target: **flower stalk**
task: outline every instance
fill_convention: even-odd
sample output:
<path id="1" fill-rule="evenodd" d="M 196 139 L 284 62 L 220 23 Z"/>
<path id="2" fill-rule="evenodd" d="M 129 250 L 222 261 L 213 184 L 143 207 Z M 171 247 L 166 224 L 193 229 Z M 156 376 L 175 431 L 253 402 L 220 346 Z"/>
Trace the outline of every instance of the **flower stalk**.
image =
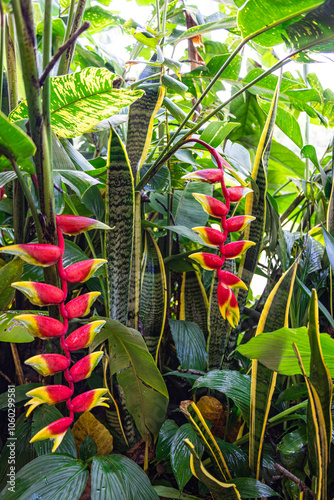
<path id="1" fill-rule="evenodd" d="M 206 245 L 219 249 L 219 255 L 201 252 L 191 254 L 189 257 L 201 265 L 204 269 L 217 271 L 217 275 L 219 283 L 217 293 L 218 305 L 223 318 L 228 320 L 232 327 L 237 326 L 240 316 L 237 300 L 232 290 L 236 288 L 242 288 L 247 289 L 246 285 L 236 276 L 222 269 L 226 259 L 233 259 L 243 254 L 254 243 L 250 241 L 237 241 L 225 244 L 229 233 L 241 230 L 255 218 L 248 216 L 238 216 L 227 218 L 231 202 L 237 202 L 252 190 L 241 186 L 227 188 L 224 179 L 224 167 L 229 170 L 233 170 L 226 160 L 212 147 L 200 139 L 191 138 L 184 142 L 197 142 L 206 148 L 215 159 L 218 167 L 217 169 L 206 169 L 189 173 L 182 177 L 186 180 L 196 180 L 206 182 L 211 184 L 220 183 L 224 199 L 224 203 L 212 197 L 196 193 L 192 194 L 210 216 L 220 219 L 221 230 L 214 229 L 209 227 L 196 227 L 192 229 L 199 234 Z"/>
<path id="2" fill-rule="evenodd" d="M 107 229 L 109 227 L 93 219 L 77 216 L 69 216 L 63 215 L 56 218 L 57 239 L 58 245 L 40 244 L 29 244 L 13 245 L 1 248 L 0 252 L 17 255 L 25 261 L 38 266 L 46 267 L 56 265 L 61 284 L 61 288 L 48 284 L 36 282 L 16 282 L 11 285 L 23 292 L 33 304 L 39 306 L 58 305 L 61 321 L 47 316 L 28 314 L 19 315 L 14 318 L 24 325 L 32 335 L 42 339 L 59 338 L 63 354 L 43 354 L 31 357 L 25 362 L 43 376 L 49 376 L 62 371 L 67 385 L 52 385 L 39 387 L 27 393 L 29 398 L 27 416 L 40 404 L 54 404 L 65 401 L 69 415 L 54 422 L 43 428 L 32 438 L 31 442 L 47 439 L 54 439 L 53 452 L 57 449 L 74 419 L 74 413 L 87 411 L 97 406 L 107 406 L 104 395 L 108 390 L 104 388 L 92 390 L 73 398 L 75 383 L 88 378 L 103 356 L 103 351 L 93 352 L 72 365 L 71 352 L 88 347 L 96 335 L 103 326 L 106 321 L 96 321 L 86 324 L 68 335 L 69 319 L 84 317 L 88 314 L 92 304 L 99 294 L 98 292 L 87 293 L 67 302 L 68 282 L 73 283 L 75 274 L 77 274 L 76 282 L 88 280 L 99 266 L 107 262 L 102 259 L 94 259 L 73 264 L 64 270 L 63 259 L 65 247 L 64 234 L 79 234 L 93 228 Z"/>

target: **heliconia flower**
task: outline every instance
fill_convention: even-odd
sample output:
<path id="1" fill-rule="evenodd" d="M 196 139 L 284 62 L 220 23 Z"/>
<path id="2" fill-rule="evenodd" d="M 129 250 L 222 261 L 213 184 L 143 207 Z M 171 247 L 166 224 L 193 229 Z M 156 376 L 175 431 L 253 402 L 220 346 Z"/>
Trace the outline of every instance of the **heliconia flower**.
<path id="1" fill-rule="evenodd" d="M 251 216 L 241 215 L 243 216 L 238 216 L 232 217 L 226 220 L 226 228 L 228 232 L 231 232 L 240 231 L 244 229 L 246 225 L 255 220 L 255 217 Z"/>
<path id="2" fill-rule="evenodd" d="M 67 267 L 64 271 L 65 271 L 66 281 L 70 283 L 75 283 L 84 282 L 90 279 L 97 269 L 108 261 L 104 259 L 91 259 L 79 262 L 78 262 Z"/>
<path id="3" fill-rule="evenodd" d="M 224 319 L 227 319 L 233 329 L 238 323 L 239 321 L 240 314 L 236 298 L 232 291 L 221 283 L 218 283 L 217 294 L 218 303 L 221 314 Z"/>
<path id="4" fill-rule="evenodd" d="M 74 412 L 82 412 L 89 411 L 97 406 L 101 406 L 110 407 L 107 403 L 103 402 L 109 399 L 103 396 L 107 391 L 107 389 L 94 389 L 79 395 L 72 400 L 72 408 Z"/>
<path id="5" fill-rule="evenodd" d="M 242 288 L 246 290 L 247 290 L 247 286 L 246 285 L 243 281 L 233 274 L 227 271 L 219 269 L 217 272 L 217 277 L 219 281 L 227 287 L 232 289 L 237 288 Z"/>
<path id="6" fill-rule="evenodd" d="M 56 319 L 45 316 L 39 315 L 25 314 L 15 316 L 14 320 L 15 319 L 21 322 L 33 336 L 43 339 L 46 339 L 54 337 L 60 337 L 63 333 L 64 327 L 62 323 Z"/>
<path id="7" fill-rule="evenodd" d="M 252 246 L 256 244 L 255 243 L 251 241 L 235 241 L 224 246 L 223 248 L 225 257 L 228 259 L 233 259 L 240 256 Z"/>
<path id="8" fill-rule="evenodd" d="M 91 218 L 73 215 L 57 215 L 56 218 L 56 223 L 59 230 L 63 233 L 67 235 L 74 236 L 82 233 L 92 229 L 111 229 L 107 225 L 101 222 Z"/>
<path id="9" fill-rule="evenodd" d="M 42 429 L 30 440 L 30 443 L 47 439 L 54 439 L 54 444 L 52 450 L 54 453 L 58 447 L 61 443 L 67 431 L 72 423 L 73 419 L 69 417 L 65 417 L 60 419 L 53 422 Z"/>
<path id="10" fill-rule="evenodd" d="M 253 191 L 253 190 L 247 187 L 243 186 L 234 186 L 236 187 L 231 187 L 227 189 L 228 195 L 231 202 L 237 202 L 239 201 L 245 196 L 249 193 Z"/>
<path id="11" fill-rule="evenodd" d="M 211 247 L 219 247 L 225 241 L 224 234 L 220 231 L 212 228 L 206 227 L 196 227 L 191 229 L 200 235 L 202 239 L 205 244 Z"/>
<path id="12" fill-rule="evenodd" d="M 225 204 L 218 200 L 210 196 L 205 195 L 197 193 L 193 193 L 194 198 L 201 204 L 206 213 L 214 217 L 221 218 L 227 215 L 228 209 Z"/>
<path id="13" fill-rule="evenodd" d="M 71 397 L 72 393 L 69 387 L 62 385 L 52 385 L 48 386 L 42 386 L 32 390 L 26 393 L 27 396 L 32 398 L 24 406 L 30 406 L 27 412 L 26 416 L 28 416 L 35 408 L 41 404 L 46 403 L 50 405 L 65 401 Z"/>
<path id="14" fill-rule="evenodd" d="M 69 319 L 77 318 L 86 316 L 88 314 L 93 303 L 100 294 L 100 292 L 90 292 L 76 298 L 72 300 L 66 304 L 66 308 L 67 314 Z"/>
<path id="15" fill-rule="evenodd" d="M 20 244 L 14 245 L 7 246 L 0 248 L 0 252 L 18 255 L 21 259 L 30 264 L 45 267 L 51 266 L 58 262 L 61 255 L 61 251 L 59 247 L 54 245 L 46 244 Z"/>
<path id="16" fill-rule="evenodd" d="M 68 359 L 64 356 L 59 354 L 39 354 L 41 355 L 36 355 L 26 360 L 24 363 L 30 366 L 36 370 L 40 374 L 45 376 L 53 375 L 58 372 L 63 371 L 67 368 L 69 363 Z"/>
<path id="17" fill-rule="evenodd" d="M 53 305 L 58 304 L 64 301 L 64 294 L 62 290 L 54 286 L 43 283 L 37 282 L 15 282 L 11 284 L 11 286 L 21 291 L 29 300 L 33 304 L 38 306 L 42 306 Z"/>
<path id="18" fill-rule="evenodd" d="M 86 356 L 72 366 L 69 372 L 72 378 L 72 381 L 75 383 L 90 377 L 92 372 L 102 358 L 103 354 L 103 351 L 96 351 Z"/>
<path id="19" fill-rule="evenodd" d="M 217 168 L 215 169 L 208 169 L 198 170 L 187 174 L 181 177 L 182 179 L 187 180 L 203 181 L 211 184 L 220 182 L 223 176 L 223 174 L 221 170 Z"/>
<path id="20" fill-rule="evenodd" d="M 88 347 L 91 343 L 96 335 L 101 329 L 105 323 L 105 321 L 95 321 L 85 325 L 77 329 L 70 334 L 66 339 L 67 348 L 70 352 L 82 349 Z"/>
<path id="21" fill-rule="evenodd" d="M 199 263 L 204 269 L 211 270 L 216 270 L 221 268 L 224 263 L 223 259 L 217 255 L 208 253 L 204 253 L 200 252 L 189 255 L 189 257 Z"/>

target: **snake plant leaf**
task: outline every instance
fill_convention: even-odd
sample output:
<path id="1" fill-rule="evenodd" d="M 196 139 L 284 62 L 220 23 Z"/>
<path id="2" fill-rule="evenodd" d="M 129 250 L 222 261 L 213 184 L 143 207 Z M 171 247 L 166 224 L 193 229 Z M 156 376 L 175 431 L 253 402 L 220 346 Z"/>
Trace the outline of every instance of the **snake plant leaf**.
<path id="1" fill-rule="evenodd" d="M 112 230 L 105 233 L 105 254 L 108 260 L 107 267 L 107 277 L 109 296 L 109 316 L 125 325 L 127 320 L 129 289 L 132 256 L 134 213 L 134 180 L 125 147 L 116 132 L 112 130 L 109 138 L 107 163 L 108 167 L 106 184 L 107 188 L 106 195 L 106 215 L 105 222 Z"/>
<path id="2" fill-rule="evenodd" d="M 178 358 L 183 369 L 194 369 L 202 371 L 206 368 L 207 357 L 204 334 L 196 323 L 192 322 L 168 319 L 172 335 L 176 348 Z"/>
<path id="3" fill-rule="evenodd" d="M 196 323 L 200 328 L 206 340 L 208 336 L 207 321 L 208 301 L 204 287 L 199 274 L 195 271 L 191 271 L 189 272 L 184 272 L 182 278 L 180 302 L 180 320 L 182 320 Z"/>
<path id="4" fill-rule="evenodd" d="M 333 389 L 333 384 L 331 375 L 325 362 L 320 341 L 319 324 L 318 299 L 316 290 L 313 289 L 310 303 L 309 314 L 309 326 L 308 330 L 311 354 L 309 382 L 316 393 L 321 409 L 325 426 L 325 430 L 326 440 L 323 441 L 322 446 L 326 446 L 327 441 L 327 455 L 324 450 L 320 450 L 324 459 L 320 462 L 315 459 L 317 453 L 318 441 L 318 437 L 316 434 L 315 416 L 312 407 L 311 401 L 309 401 L 307 415 L 308 415 L 307 422 L 308 439 L 310 452 L 310 458 L 314 472 L 320 483 L 323 477 L 322 494 L 322 498 L 326 498 L 327 490 L 327 469 L 329 462 L 331 441 L 332 439 L 332 420 L 331 409 Z M 321 462 L 323 466 L 323 471 L 320 470 Z M 320 426 L 320 421 L 318 416 L 318 423 Z"/>
<path id="5" fill-rule="evenodd" d="M 324 0 L 302 0 L 297 2 L 294 0 L 288 0 L 278 1 L 274 3 L 269 0 L 248 0 L 243 7 L 238 12 L 237 20 L 239 29 L 241 30 L 243 39 L 256 36 L 255 42 L 265 47 L 270 47 L 282 43 L 282 34 L 285 34 L 285 30 L 282 24 L 287 22 L 296 17 L 306 13 L 324 3 Z M 266 30 L 266 32 L 257 36 L 255 35 L 263 30 Z"/>
<path id="6" fill-rule="evenodd" d="M 241 500 L 241 497 L 235 485 L 233 484 L 224 483 L 216 479 L 206 470 L 197 453 L 193 444 L 187 439 L 185 439 L 185 443 L 190 451 L 191 452 L 190 465 L 193 475 L 205 484 L 209 489 L 213 499 L 216 500 L 220 500 L 224 497 L 224 500 Z"/>
<path id="7" fill-rule="evenodd" d="M 134 420 L 141 435 L 145 440 L 148 431 L 156 438 L 164 420 L 168 402 L 168 393 L 165 383 L 148 350 L 143 338 L 139 332 L 128 328 L 116 321 L 108 319 L 103 328 L 96 336 L 91 346 L 92 350 L 108 339 L 110 348 L 110 356 L 113 361 L 110 365 L 111 375 L 116 374 L 118 382 L 124 392 L 127 407 Z"/>
<path id="8" fill-rule="evenodd" d="M 142 262 L 141 301 L 141 305 L 140 310 L 144 337 L 149 351 L 153 357 L 157 360 L 159 348 L 164 330 L 167 310 L 167 289 L 165 268 L 161 252 L 150 230 L 145 230 L 145 237 L 144 250 Z"/>
<path id="9" fill-rule="evenodd" d="M 320 399 L 319 395 L 311 381 L 307 376 L 303 364 L 297 345 L 293 342 L 293 348 L 306 383 L 309 397 L 307 411 L 307 431 L 310 454 L 310 459 L 312 464 L 315 477 L 315 488 L 316 498 L 320 500 L 324 500 L 328 498 L 327 483 L 327 473 L 330 457 L 328 452 L 330 444 L 327 438 L 327 434 L 326 419 L 328 411 L 326 408 L 326 417 L 323 412 L 323 404 L 325 401 Z M 318 344 L 316 356 L 319 360 L 319 353 L 321 360 L 322 356 L 319 352 L 319 344 L 316 337 L 312 340 L 313 347 Z M 323 390 L 327 391 L 327 386 Z M 329 401 L 331 402 L 331 395 Z M 331 390 L 332 393 L 332 385 Z"/>
<path id="10" fill-rule="evenodd" d="M 180 405 L 181 412 L 185 414 L 192 427 L 200 439 L 211 459 L 211 462 L 219 479 L 225 481 L 232 478 L 232 477 L 227 464 L 220 447 L 215 439 L 208 426 L 199 409 L 195 403 L 191 401 L 183 401 Z"/>
<path id="11" fill-rule="evenodd" d="M 19 258 L 15 258 L 4 266 L 0 268 L 0 310 L 3 311 L 8 307 L 12 300 L 14 296 L 15 290 L 10 284 L 19 280 L 22 274 L 23 268 L 23 261 Z"/>
<path id="12" fill-rule="evenodd" d="M 113 89 L 113 81 L 116 76 L 105 68 L 98 68 L 90 67 L 78 72 L 62 76 L 50 78 L 51 86 L 51 127 L 57 135 L 67 138 L 78 136 L 89 131 L 101 121 L 113 115 L 123 108 L 128 106 L 141 97 L 144 91 L 139 90 Z M 12 122 L 23 119 L 28 117 L 27 103 L 25 99 L 12 111 L 9 117 Z"/>
<path id="13" fill-rule="evenodd" d="M 267 172 L 269 157 L 278 104 L 281 81 L 281 76 L 280 74 L 271 106 L 259 142 L 255 158 L 251 176 L 251 188 L 253 191 L 246 196 L 245 215 L 253 216 L 256 219 L 244 229 L 244 238 L 255 243 L 255 245 L 251 246 L 242 257 L 238 271 L 238 276 L 246 285 L 249 289 L 261 252 L 265 228 L 266 214 Z M 234 361 L 230 355 L 235 349 L 239 332 L 240 322 L 239 326 L 233 329 L 230 334 L 224 357 L 224 361 L 227 367 Z M 246 302 L 248 290 L 239 289 L 236 294 L 237 298 L 241 317 Z"/>
<path id="14" fill-rule="evenodd" d="M 251 393 L 249 445 L 249 462 L 251 470 L 255 475 L 258 480 L 259 478 L 264 434 L 272 398 L 276 383 L 277 373 L 260 364 L 257 360 L 253 360 L 252 364 L 251 385 Z M 288 327 L 289 308 L 297 269 L 298 261 L 296 261 L 282 276 L 271 292 L 266 302 L 261 315 L 255 336 L 259 335 L 265 331 L 268 332 L 276 330 L 280 327 Z"/>
<path id="15" fill-rule="evenodd" d="M 132 460 L 122 455 L 116 454 L 112 454 L 107 456 L 95 456 L 93 460 L 91 476 L 91 500 L 113 500 L 128 499 L 132 498 L 138 500 L 158 500 L 159 498 L 152 486 L 149 479 L 143 470 Z"/>
<path id="16" fill-rule="evenodd" d="M 286 33 L 285 40 L 289 48 L 293 50 L 301 49 L 313 41 L 319 43 L 310 50 L 318 52 L 333 52 L 334 48 L 333 40 L 329 40 L 334 36 L 333 32 L 334 24 L 333 1 L 331 0 L 322 3 L 314 10 L 310 12 L 304 17 L 289 25 L 285 29 Z"/>
<path id="17" fill-rule="evenodd" d="M 189 439 L 195 445 L 195 449 L 201 459 L 204 452 L 204 446 L 191 424 L 186 423 L 177 430 L 174 436 L 170 451 L 170 459 L 172 468 L 179 487 L 181 491 L 191 478 L 192 476 L 192 472 L 190 466 L 190 458 L 191 454 L 184 442 L 185 439 Z"/>
<path id="18" fill-rule="evenodd" d="M 137 183 L 139 179 L 139 171 L 146 158 L 151 141 L 153 129 L 154 118 L 162 103 L 164 95 L 164 86 L 154 86 L 157 80 L 149 80 L 145 83 L 153 83 L 151 88 L 146 87 L 144 95 L 136 102 L 131 105 L 129 109 L 129 113 L 127 139 L 127 150 L 134 178 Z M 141 79 L 148 77 L 156 73 L 156 68 L 147 66 L 138 78 Z M 156 56 L 155 54 L 152 59 L 155 60 Z"/>
<path id="19" fill-rule="evenodd" d="M 18 126 L 10 122 L 6 115 L 0 111 L 0 156 L 3 155 L 10 159 L 15 160 L 19 158 L 27 158 L 35 154 L 36 147 L 30 137 Z"/>

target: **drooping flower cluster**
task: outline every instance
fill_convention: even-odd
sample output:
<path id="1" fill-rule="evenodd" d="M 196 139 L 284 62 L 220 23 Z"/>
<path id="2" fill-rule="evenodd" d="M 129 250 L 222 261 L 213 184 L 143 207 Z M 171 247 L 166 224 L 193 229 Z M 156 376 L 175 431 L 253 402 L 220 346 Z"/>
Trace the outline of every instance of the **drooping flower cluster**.
<path id="1" fill-rule="evenodd" d="M 69 320 L 83 317 L 87 315 L 95 299 L 99 296 L 99 292 L 92 292 L 84 294 L 66 303 L 67 291 L 67 283 L 86 282 L 100 266 L 108 261 L 101 259 L 90 259 L 70 265 L 64 269 L 63 264 L 63 257 L 65 246 L 63 234 L 70 235 L 76 235 L 91 229 L 110 229 L 106 225 L 90 218 L 78 216 L 62 215 L 56 217 L 58 245 L 40 244 L 21 244 L 8 246 L 0 248 L 0 252 L 17 255 L 25 261 L 31 264 L 45 267 L 57 264 L 58 272 L 61 283 L 61 289 L 44 283 L 34 282 L 17 282 L 11 284 L 26 295 L 32 304 L 39 306 L 59 305 L 59 311 L 62 321 L 46 316 L 30 314 L 23 314 L 16 316 L 17 320 L 24 325 L 33 336 L 43 339 L 58 337 L 64 354 L 43 354 L 30 357 L 25 363 L 33 368 L 43 376 L 47 376 L 62 372 L 68 385 L 49 385 L 39 387 L 28 392 L 27 396 L 31 399 L 26 403 L 28 407 L 27 416 L 40 404 L 46 403 L 51 405 L 65 401 L 70 415 L 60 419 L 43 428 L 32 438 L 31 442 L 47 439 L 54 439 L 53 452 L 57 449 L 73 421 L 75 412 L 82 412 L 91 410 L 94 406 L 108 406 L 105 402 L 107 389 L 94 389 L 79 395 L 72 399 L 74 391 L 74 384 L 89 377 L 103 355 L 103 351 L 94 352 L 86 356 L 71 366 L 71 352 L 88 347 L 105 323 L 105 321 L 94 321 L 78 328 L 67 336 Z"/>
<path id="2" fill-rule="evenodd" d="M 202 252 L 191 254 L 189 257 L 199 263 L 204 269 L 217 271 L 218 282 L 217 295 L 220 312 L 224 319 L 228 320 L 233 328 L 238 324 L 240 315 L 237 301 L 232 289 L 241 288 L 247 289 L 245 283 L 232 273 L 221 269 L 227 259 L 233 259 L 243 254 L 254 243 L 250 241 L 238 241 L 225 244 L 228 233 L 243 230 L 247 224 L 254 220 L 254 217 L 244 215 L 226 218 L 230 208 L 230 204 L 240 201 L 247 193 L 252 192 L 249 188 L 241 186 L 226 188 L 224 177 L 224 166 L 231 171 L 231 166 L 219 155 L 215 149 L 200 139 L 190 139 L 185 142 L 196 142 L 202 145 L 210 152 L 217 162 L 218 168 L 201 170 L 189 173 L 182 177 L 184 179 L 201 181 L 213 184 L 220 182 L 225 203 L 207 195 L 192 193 L 195 198 L 210 216 L 220 219 L 222 231 L 208 227 L 196 227 L 192 229 L 199 234 L 206 245 L 219 249 L 220 255 Z"/>

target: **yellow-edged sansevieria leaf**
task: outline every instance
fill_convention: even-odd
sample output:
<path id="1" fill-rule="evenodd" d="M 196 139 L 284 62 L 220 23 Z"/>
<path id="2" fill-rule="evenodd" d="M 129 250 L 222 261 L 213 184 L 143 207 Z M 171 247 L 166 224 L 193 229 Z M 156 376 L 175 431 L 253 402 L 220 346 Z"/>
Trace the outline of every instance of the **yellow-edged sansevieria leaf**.
<path id="1" fill-rule="evenodd" d="M 113 89 L 113 81 L 116 76 L 105 68 L 98 68 L 90 67 L 78 72 L 50 78 L 51 92 L 50 104 L 51 118 L 51 127 L 58 136 L 69 138 L 78 136 L 89 131 L 101 121 L 113 115 L 121 109 L 130 105 L 143 95 L 143 90 Z M 12 122 L 28 118 L 27 101 L 23 100 L 12 112 L 9 117 Z"/>
<path id="2" fill-rule="evenodd" d="M 251 385 L 251 399 L 250 414 L 249 437 L 249 462 L 251 470 L 259 480 L 260 472 L 261 458 L 264 439 L 264 434 L 269 412 L 273 393 L 276 384 L 277 372 L 271 370 L 264 366 L 257 360 L 252 360 Z M 282 276 L 271 292 L 262 311 L 256 333 L 256 336 L 264 332 L 269 332 L 274 331 L 284 326 L 288 326 L 289 309 L 291 300 L 298 262 L 297 260 Z"/>

